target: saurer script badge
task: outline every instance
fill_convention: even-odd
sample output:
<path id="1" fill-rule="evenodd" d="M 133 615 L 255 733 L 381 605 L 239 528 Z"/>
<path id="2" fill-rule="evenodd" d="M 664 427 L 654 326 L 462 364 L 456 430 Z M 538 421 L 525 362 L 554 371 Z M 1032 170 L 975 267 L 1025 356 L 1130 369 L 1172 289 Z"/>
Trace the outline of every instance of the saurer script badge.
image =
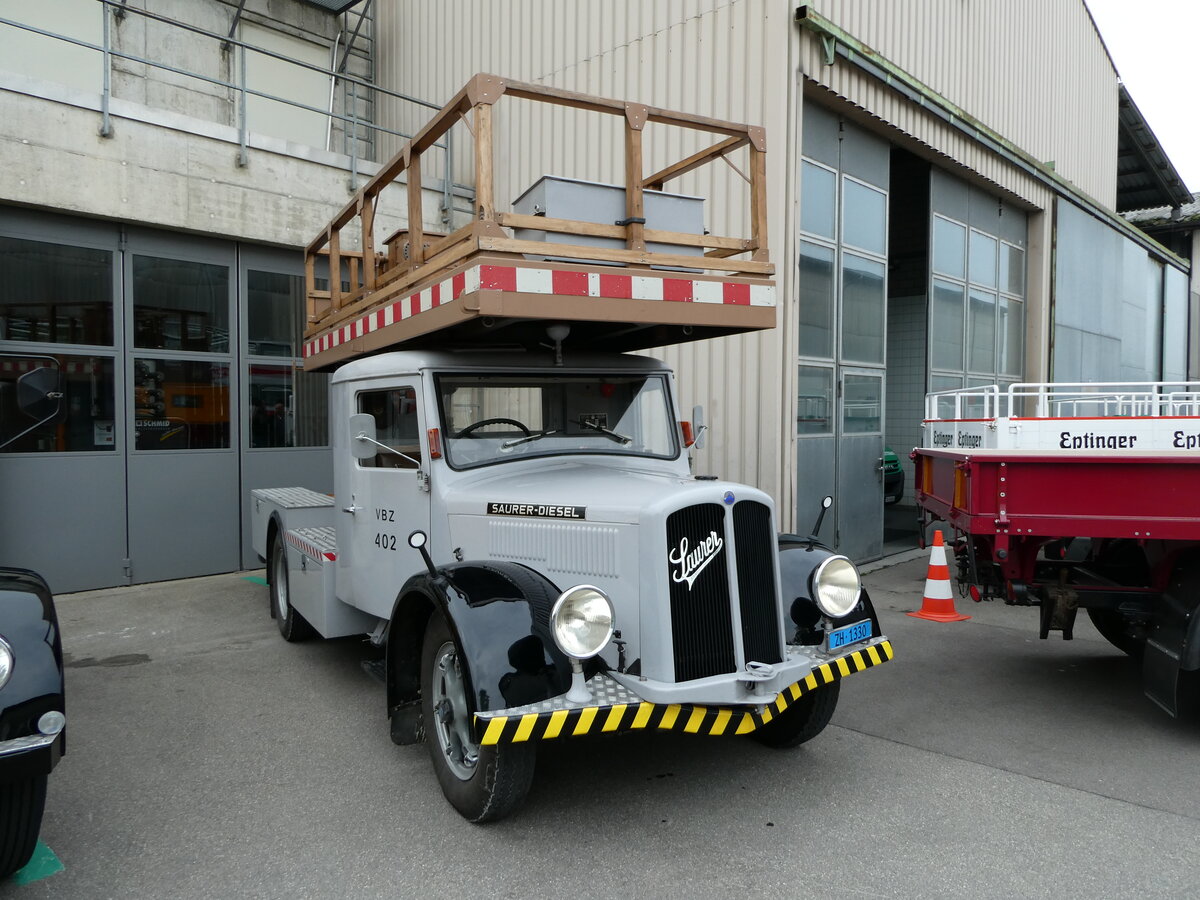
<path id="1" fill-rule="evenodd" d="M 686 583 L 690 592 L 696 579 L 707 566 L 723 550 L 724 540 L 714 530 L 693 548 L 687 537 L 681 538 L 679 546 L 668 553 L 669 562 L 673 565 L 672 578 L 675 583 Z"/>

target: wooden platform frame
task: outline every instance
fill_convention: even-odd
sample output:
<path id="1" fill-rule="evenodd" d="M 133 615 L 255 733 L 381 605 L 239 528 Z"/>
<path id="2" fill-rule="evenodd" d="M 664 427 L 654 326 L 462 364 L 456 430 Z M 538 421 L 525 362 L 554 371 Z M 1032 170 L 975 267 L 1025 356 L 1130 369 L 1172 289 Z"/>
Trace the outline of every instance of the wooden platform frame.
<path id="1" fill-rule="evenodd" d="M 425 289 L 457 271 L 477 253 L 522 260 L 524 254 L 552 257 L 601 271 L 662 276 L 664 266 L 704 272 L 740 285 L 771 286 L 770 322 L 761 308 L 743 323 L 736 322 L 740 310 L 732 307 L 719 334 L 774 326 L 773 273 L 767 242 L 765 132 L 762 128 L 510 80 L 488 74 L 477 74 L 355 195 L 306 248 L 306 355 L 323 356 L 329 334 L 345 334 L 347 326 Z M 506 96 L 624 117 L 626 224 L 606 224 L 497 212 L 495 200 L 493 106 Z M 647 228 L 644 221 L 644 192 L 718 160 L 724 160 L 750 184 L 749 238 L 691 234 Z M 471 223 L 445 236 L 426 233 L 423 228 L 421 177 L 422 157 L 459 121 L 465 121 L 474 138 L 475 216 Z M 648 121 L 720 135 L 717 143 L 651 174 L 644 174 L 642 132 Z M 376 209 L 381 193 L 402 175 L 406 176 L 407 228 L 388 238 L 386 252 L 378 253 L 374 230 Z M 621 249 L 569 243 L 517 240 L 505 230 L 521 228 L 623 241 Z M 326 258 L 330 273 L 349 273 L 350 291 L 342 291 L 341 278 L 330 277 L 328 290 L 316 290 L 317 261 Z M 342 250 L 343 231 L 357 219 L 363 251 Z M 647 243 L 704 249 L 703 256 L 647 250 Z M 725 156 L 743 147 L 749 148 L 748 173 L 741 173 Z M 354 355 L 347 346 L 336 356 Z M 383 346 L 383 334 L 372 342 Z M 336 360 L 326 358 L 313 368 Z"/>

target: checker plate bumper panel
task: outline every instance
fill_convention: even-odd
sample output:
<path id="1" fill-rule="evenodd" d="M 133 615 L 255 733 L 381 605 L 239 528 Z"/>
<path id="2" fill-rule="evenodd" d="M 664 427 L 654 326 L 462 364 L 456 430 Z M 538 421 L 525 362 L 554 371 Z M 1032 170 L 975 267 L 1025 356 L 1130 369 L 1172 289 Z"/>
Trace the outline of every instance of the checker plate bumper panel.
<path id="1" fill-rule="evenodd" d="M 894 654 L 890 642 L 885 639 L 816 666 L 806 678 L 782 690 L 772 702 L 762 706 L 707 706 L 691 704 L 657 704 L 645 701 L 606 675 L 598 675 L 587 683 L 597 704 L 582 707 L 569 705 L 560 697 L 534 704 L 475 716 L 476 732 L 482 746 L 636 730 L 678 731 L 706 735 L 748 734 L 765 725 L 806 694 L 855 673 L 891 660 Z"/>

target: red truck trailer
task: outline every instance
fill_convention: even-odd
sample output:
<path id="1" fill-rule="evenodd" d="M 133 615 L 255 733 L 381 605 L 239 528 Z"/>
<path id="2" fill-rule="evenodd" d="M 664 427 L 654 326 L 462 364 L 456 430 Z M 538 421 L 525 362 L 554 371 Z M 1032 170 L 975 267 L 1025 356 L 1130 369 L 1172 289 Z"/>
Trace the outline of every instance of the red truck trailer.
<path id="1" fill-rule="evenodd" d="M 1200 696 L 1200 428 L 1200 383 L 1080 384 L 1051 383 L 969 388 L 927 395 L 922 447 L 912 451 L 922 536 L 932 521 L 943 521 L 952 529 L 959 585 L 977 601 L 1002 597 L 1007 604 L 1040 607 L 1040 638 L 1054 631 L 1071 640 L 1077 611 L 1084 608 L 1097 629 L 1113 645 L 1141 661 L 1146 695 L 1173 716 L 1194 708 Z"/>

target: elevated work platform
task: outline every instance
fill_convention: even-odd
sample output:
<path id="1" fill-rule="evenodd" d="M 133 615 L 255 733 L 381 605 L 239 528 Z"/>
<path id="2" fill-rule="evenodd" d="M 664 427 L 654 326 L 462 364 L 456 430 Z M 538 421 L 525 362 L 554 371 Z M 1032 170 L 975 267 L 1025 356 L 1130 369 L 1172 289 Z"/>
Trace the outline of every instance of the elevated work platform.
<path id="1" fill-rule="evenodd" d="M 478 74 L 355 196 L 306 249 L 307 319 L 304 348 L 306 369 L 325 369 L 357 357 L 401 346 L 534 346 L 547 342 L 546 325 L 560 321 L 572 325 L 566 344 L 611 351 L 633 350 L 774 327 L 776 300 L 766 236 L 765 134 L 758 128 Z M 504 95 L 624 118 L 625 184 L 616 188 L 623 196 L 624 217 L 611 223 L 496 210 L 494 194 L 493 107 Z M 646 201 L 673 179 L 723 158 L 748 183 L 750 236 L 743 238 L 658 229 L 646 217 Z M 472 222 L 444 236 L 423 232 L 421 158 L 459 121 L 466 122 L 474 142 L 474 210 Z M 648 122 L 719 135 L 718 142 L 648 175 L 644 174 L 642 133 Z M 381 252 L 374 237 L 374 219 L 381 192 L 404 176 L 409 228 L 388 237 Z M 356 227 L 364 251 L 342 251 L 343 232 Z M 744 147 L 749 155 L 745 174 L 727 156 Z M 316 278 L 325 272 L 342 273 L 318 291 Z M 590 207 L 576 214 L 596 218 Z"/>

